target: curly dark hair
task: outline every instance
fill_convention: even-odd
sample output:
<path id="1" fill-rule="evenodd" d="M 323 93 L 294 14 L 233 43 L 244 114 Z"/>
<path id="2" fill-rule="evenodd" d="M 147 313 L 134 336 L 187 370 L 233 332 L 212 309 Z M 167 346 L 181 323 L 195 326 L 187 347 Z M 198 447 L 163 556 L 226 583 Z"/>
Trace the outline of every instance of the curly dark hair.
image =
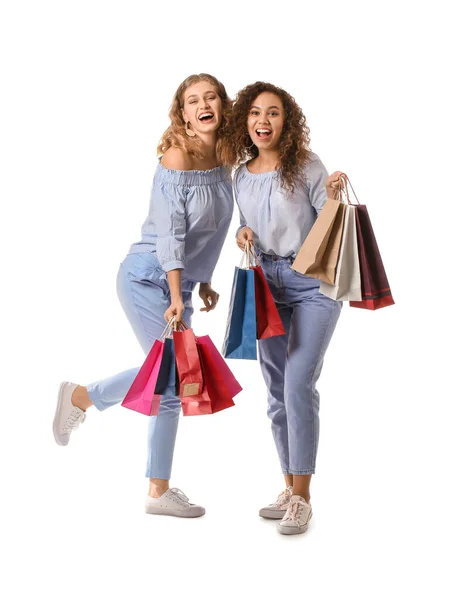
<path id="1" fill-rule="evenodd" d="M 236 96 L 232 111 L 229 116 L 226 131 L 227 136 L 230 142 L 223 150 L 223 163 L 238 165 L 258 156 L 260 151 L 252 142 L 247 129 L 247 121 L 250 109 L 255 99 L 263 92 L 270 92 L 278 96 L 282 101 L 284 108 L 284 124 L 279 143 L 279 165 L 278 169 L 281 185 L 291 193 L 297 181 L 303 179 L 303 168 L 308 159 L 310 152 L 309 142 L 310 144 L 309 130 L 305 116 L 293 97 L 281 88 L 265 82 L 257 82 L 243 88 Z"/>

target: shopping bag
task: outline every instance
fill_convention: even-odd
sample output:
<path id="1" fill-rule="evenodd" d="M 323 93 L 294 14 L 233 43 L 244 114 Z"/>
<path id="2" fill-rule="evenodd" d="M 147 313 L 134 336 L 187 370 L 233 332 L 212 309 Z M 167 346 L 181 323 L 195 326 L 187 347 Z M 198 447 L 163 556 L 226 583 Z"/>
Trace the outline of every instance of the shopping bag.
<path id="1" fill-rule="evenodd" d="M 242 359 L 250 359 L 254 360 L 257 358 L 255 293 L 254 274 L 252 270 L 240 267 L 235 267 L 235 273 L 233 283 L 225 336 L 222 350 L 222 354 L 225 358 Z"/>
<path id="2" fill-rule="evenodd" d="M 215 369 L 220 373 L 225 383 L 232 398 L 234 398 L 238 393 L 242 391 L 242 387 L 236 379 L 223 357 L 219 352 L 209 336 L 198 336 L 197 341 L 199 347 L 205 346 L 207 348 L 206 355 L 210 355 Z"/>
<path id="3" fill-rule="evenodd" d="M 283 324 L 263 271 L 261 265 L 256 265 L 250 267 L 254 273 L 255 293 L 256 325 L 257 339 L 265 339 L 271 337 L 285 334 Z"/>
<path id="4" fill-rule="evenodd" d="M 338 199 L 327 198 L 323 208 L 303 243 L 293 263 L 291 268 L 299 272 L 321 280 L 334 285 L 337 264 L 343 229 L 346 205 Z"/>
<path id="5" fill-rule="evenodd" d="M 170 373 L 173 363 L 173 341 L 171 338 L 167 338 L 163 341 L 164 345 L 163 352 L 154 392 L 156 395 L 160 395 L 164 394 L 168 386 L 169 381 Z"/>
<path id="6" fill-rule="evenodd" d="M 232 397 L 242 389 L 231 373 L 228 379 L 227 374 L 228 367 L 221 368 L 221 363 L 216 357 L 214 346 L 207 336 L 203 338 L 197 338 L 197 343 L 203 375 L 204 383 L 202 394 L 185 397 L 181 397 L 182 410 L 184 416 L 192 416 L 208 414 L 213 414 L 235 405 Z M 220 359 L 224 362 L 222 358 L 219 354 Z"/>
<path id="7" fill-rule="evenodd" d="M 337 267 L 334 285 L 321 281 L 320 288 L 321 293 L 335 300 L 345 301 L 354 300 L 361 301 L 361 282 L 359 260 L 357 241 L 356 220 L 356 207 L 349 203 L 346 208 L 345 220 L 343 230 L 340 252 Z"/>
<path id="8" fill-rule="evenodd" d="M 356 216 L 357 238 L 361 278 L 361 287 L 362 297 L 360 301 L 351 301 L 349 306 L 353 307 L 374 310 L 395 304 L 394 302 L 380 253 L 368 213 L 367 206 L 358 204 L 356 207 Z"/>
<path id="9" fill-rule="evenodd" d="M 203 376 L 200 363 L 200 357 L 198 351 L 196 339 L 193 331 L 184 325 L 182 330 L 173 330 L 173 338 L 176 364 L 177 374 L 179 381 L 179 396 L 187 397 L 194 395 L 201 394 L 203 387 Z"/>
<path id="10" fill-rule="evenodd" d="M 124 407 L 149 416 L 158 414 L 160 405 L 160 396 L 165 390 L 168 384 L 171 369 L 173 361 L 173 354 L 171 346 L 172 340 L 166 337 L 171 331 L 171 321 L 166 327 L 160 338 L 155 341 L 145 360 L 121 404 Z"/>

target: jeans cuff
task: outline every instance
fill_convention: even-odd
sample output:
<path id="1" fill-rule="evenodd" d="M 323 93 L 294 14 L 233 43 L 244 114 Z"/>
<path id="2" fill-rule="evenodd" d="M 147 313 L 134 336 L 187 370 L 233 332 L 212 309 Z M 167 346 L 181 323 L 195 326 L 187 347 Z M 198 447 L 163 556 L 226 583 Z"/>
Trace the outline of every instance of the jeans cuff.
<path id="1" fill-rule="evenodd" d="M 303 470 L 291 470 L 289 469 L 288 473 L 284 473 L 286 474 L 295 475 L 302 475 L 313 474 L 315 473 L 315 469 Z"/>
<path id="2" fill-rule="evenodd" d="M 168 472 L 163 472 L 155 471 L 155 472 L 151 470 L 146 472 L 145 477 L 149 478 L 165 480 L 169 481 L 171 478 L 171 472 L 167 471 Z"/>
<path id="3" fill-rule="evenodd" d="M 97 389 L 97 385 L 90 385 L 86 387 L 86 389 L 89 397 L 93 405 L 100 411 L 102 411 L 109 407 L 109 406 L 104 405 L 104 404 L 99 391 Z"/>

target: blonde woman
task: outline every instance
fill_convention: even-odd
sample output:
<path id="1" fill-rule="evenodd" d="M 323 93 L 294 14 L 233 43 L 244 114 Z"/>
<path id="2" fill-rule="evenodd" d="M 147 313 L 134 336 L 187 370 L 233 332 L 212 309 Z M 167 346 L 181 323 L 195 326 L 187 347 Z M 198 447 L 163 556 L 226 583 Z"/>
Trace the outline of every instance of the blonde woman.
<path id="1" fill-rule="evenodd" d="M 189 324 L 193 313 L 192 293 L 197 283 L 205 311 L 214 310 L 219 296 L 211 287 L 211 278 L 230 224 L 233 208 L 230 172 L 221 162 L 224 128 L 231 104 L 224 87 L 215 77 L 207 74 L 189 76 L 176 91 L 169 114 L 171 122 L 158 147 L 159 160 L 153 182 L 148 215 L 143 225 L 141 241 L 132 245 L 118 272 L 117 283 L 118 296 L 135 334 L 146 354 L 171 317 Z M 180 400 L 175 394 L 175 375 L 173 370 L 157 416 L 150 417 L 148 435 L 148 449 L 146 475 L 150 481 L 145 512 L 183 517 L 199 517 L 205 513 L 205 508 L 191 503 L 181 490 L 169 487 L 173 455 L 180 411 Z M 56 443 L 66 446 L 74 429 L 86 419 L 86 410 L 93 406 L 101 411 L 122 402 L 138 371 L 137 367 L 83 387 L 69 382 L 63 382 L 60 387 L 53 429 Z"/>

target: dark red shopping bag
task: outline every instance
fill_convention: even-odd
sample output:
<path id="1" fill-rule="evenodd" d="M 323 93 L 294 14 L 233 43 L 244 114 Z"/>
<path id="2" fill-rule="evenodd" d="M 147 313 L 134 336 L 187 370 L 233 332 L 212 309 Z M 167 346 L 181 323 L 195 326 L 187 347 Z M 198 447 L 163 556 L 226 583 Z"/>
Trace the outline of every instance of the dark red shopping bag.
<path id="1" fill-rule="evenodd" d="M 184 416 L 191 416 L 209 414 L 213 414 L 230 407 L 234 405 L 233 398 L 242 389 L 222 357 L 208 336 L 204 336 L 196 338 L 203 375 L 204 384 L 202 393 L 196 396 L 181 397 L 182 408 Z"/>
<path id="2" fill-rule="evenodd" d="M 255 293 L 256 319 L 257 339 L 264 339 L 285 334 L 283 324 L 263 271 L 260 265 L 249 267 L 254 271 Z"/>
<path id="3" fill-rule="evenodd" d="M 381 257 L 366 206 L 358 204 L 355 207 L 357 238 L 360 268 L 362 301 L 350 301 L 349 306 L 374 310 L 394 304 L 394 302 Z"/>
<path id="4" fill-rule="evenodd" d="M 192 329 L 184 327 L 182 331 L 173 331 L 173 337 L 176 363 L 177 373 L 179 380 L 179 397 L 186 397 L 201 394 L 203 389 L 203 377 L 197 343 Z"/>

